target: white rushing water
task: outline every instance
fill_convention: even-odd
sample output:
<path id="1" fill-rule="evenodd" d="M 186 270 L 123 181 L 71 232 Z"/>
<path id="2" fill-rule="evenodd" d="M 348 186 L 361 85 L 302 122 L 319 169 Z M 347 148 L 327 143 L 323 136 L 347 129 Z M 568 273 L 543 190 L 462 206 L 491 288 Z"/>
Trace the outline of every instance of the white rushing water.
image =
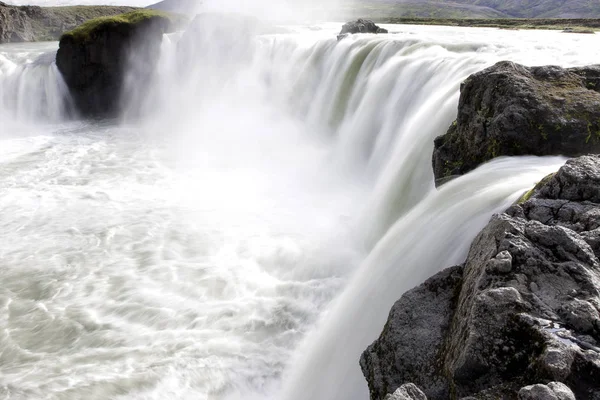
<path id="1" fill-rule="evenodd" d="M 444 132 L 455 117 L 460 82 L 470 74 L 503 59 L 533 64 L 585 65 L 600 56 L 593 35 L 458 28 L 391 26 L 387 36 L 360 35 L 336 42 L 337 23 L 317 26 L 289 26 L 284 33 L 240 37 L 207 27 L 195 37 L 192 48 L 179 43 L 181 34 L 165 35 L 158 74 L 144 94 L 131 73 L 122 120 L 80 121 L 69 114 L 68 92 L 51 58 L 57 44 L 0 45 L 0 398 L 13 399 L 368 399 L 358 364 L 360 353 L 379 335 L 392 303 L 404 292 L 445 267 L 462 262 L 472 240 L 493 214 L 505 208 L 525 190 L 565 161 L 559 158 L 500 158 L 435 191 L 431 166 L 433 139 Z"/>

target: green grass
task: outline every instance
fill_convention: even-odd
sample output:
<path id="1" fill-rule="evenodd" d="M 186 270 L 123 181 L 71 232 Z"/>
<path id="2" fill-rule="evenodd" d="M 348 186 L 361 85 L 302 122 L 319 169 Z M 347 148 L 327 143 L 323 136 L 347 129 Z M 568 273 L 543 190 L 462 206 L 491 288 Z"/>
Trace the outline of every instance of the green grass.
<path id="1" fill-rule="evenodd" d="M 85 41 L 89 40 L 93 33 L 108 26 L 127 25 L 135 25 L 153 19 L 165 19 L 172 23 L 177 22 L 178 17 L 169 13 L 155 10 L 145 9 L 141 9 L 113 16 L 106 16 L 92 19 L 82 24 L 76 28 L 68 32 L 64 33 L 61 39 L 69 37 L 77 41 Z"/>
<path id="2" fill-rule="evenodd" d="M 550 181 L 550 179 L 557 173 L 551 173 L 545 177 L 539 182 L 531 189 L 523 194 L 517 201 L 516 204 L 522 204 L 531 199 L 532 196 L 543 186 Z"/>

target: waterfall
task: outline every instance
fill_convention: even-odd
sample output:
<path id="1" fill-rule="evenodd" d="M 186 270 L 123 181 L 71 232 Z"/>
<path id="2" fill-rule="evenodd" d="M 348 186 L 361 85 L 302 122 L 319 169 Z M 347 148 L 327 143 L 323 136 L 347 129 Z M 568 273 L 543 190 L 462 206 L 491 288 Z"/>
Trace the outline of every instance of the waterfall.
<path id="1" fill-rule="evenodd" d="M 524 182 L 529 182 L 558 169 L 566 160 L 559 158 L 538 159 L 531 157 L 498 159 L 468 174 L 445 185 L 421 202 L 394 224 L 369 255 L 342 294 L 323 317 L 321 326 L 299 349 L 281 398 L 287 400 L 313 399 L 318 400 L 367 399 L 369 394 L 358 365 L 360 355 L 380 333 L 390 310 L 398 295 L 414 287 L 444 268 L 463 263 L 471 242 L 487 223 L 491 213 L 501 212 L 517 199 Z"/>
<path id="2" fill-rule="evenodd" d="M 11 393 L 26 398 L 118 398 L 159 398 L 363 400 L 369 395 L 358 365 L 359 354 L 379 335 L 392 304 L 406 291 L 443 268 L 463 262 L 471 241 L 494 213 L 502 211 L 535 182 L 560 166 L 564 158 L 499 158 L 438 189 L 434 188 L 431 160 L 434 137 L 443 134 L 455 118 L 460 84 L 467 76 L 502 59 L 530 64 L 584 65 L 600 57 L 593 37 L 555 33 L 389 25 L 390 35 L 356 35 L 337 42 L 338 24 L 276 26 L 256 20 L 246 20 L 241 30 L 239 18 L 210 18 L 189 31 L 164 35 L 157 71 L 149 82 L 139 82 L 134 69 L 127 73 L 122 117 L 112 121 L 79 121 L 71 112 L 68 91 L 51 57 L 57 43 L 0 46 L 0 166 L 0 239 L 3 243 L 0 296 L 0 361 L 9 367 L 0 376 L 0 395 Z M 23 123 L 35 125 L 34 138 L 13 135 Z"/>
<path id="3" fill-rule="evenodd" d="M 0 55 L 0 112 L 4 120 L 29 121 L 48 121 L 57 122 L 65 120 L 71 111 L 68 89 L 54 61 L 56 51 L 40 52 L 21 52 L 28 49 L 16 49 Z"/>

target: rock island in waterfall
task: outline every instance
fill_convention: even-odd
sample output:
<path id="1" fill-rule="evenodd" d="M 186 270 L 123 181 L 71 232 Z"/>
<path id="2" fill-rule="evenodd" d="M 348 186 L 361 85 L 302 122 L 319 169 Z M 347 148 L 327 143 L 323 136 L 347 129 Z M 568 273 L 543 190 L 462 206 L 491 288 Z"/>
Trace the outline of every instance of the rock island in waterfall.
<path id="1" fill-rule="evenodd" d="M 600 49 L 595 31 L 600 28 L 600 4 L 596 1 L 344 0 L 166 0 L 155 4 L 150 0 L 3 0 L 0 8 L 0 399 L 401 400 L 600 400 Z"/>

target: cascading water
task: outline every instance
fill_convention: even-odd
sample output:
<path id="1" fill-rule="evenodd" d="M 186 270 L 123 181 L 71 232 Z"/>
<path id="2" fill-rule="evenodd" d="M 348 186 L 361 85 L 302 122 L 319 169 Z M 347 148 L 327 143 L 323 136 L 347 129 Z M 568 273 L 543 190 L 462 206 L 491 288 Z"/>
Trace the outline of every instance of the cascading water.
<path id="1" fill-rule="evenodd" d="M 69 102 L 68 89 L 54 62 L 56 50 L 56 45 L 3 45 L 3 51 L 0 55 L 0 117 L 6 121 L 15 121 L 28 122 L 44 120 L 51 122 L 60 122 L 69 116 Z"/>
<path id="2" fill-rule="evenodd" d="M 459 84 L 467 75 L 503 58 L 530 64 L 584 65 L 597 58 L 592 36 L 455 28 L 390 26 L 391 36 L 357 36 L 336 42 L 337 23 L 314 27 L 289 26 L 273 29 L 254 24 L 244 37 L 228 36 L 235 30 L 206 26 L 194 33 L 165 35 L 158 72 L 143 92 L 131 73 L 122 121 L 80 121 L 68 118 L 68 93 L 50 58 L 37 59 L 57 44 L 0 46 L 1 130 L 0 173 L 0 398 L 117 399 L 365 399 L 368 394 L 358 366 L 359 353 L 379 334 L 392 303 L 408 289 L 440 269 L 462 261 L 472 239 L 492 215 L 565 160 L 530 158 L 499 159 L 435 191 L 430 163 L 433 138 L 444 132 L 456 113 Z"/>

